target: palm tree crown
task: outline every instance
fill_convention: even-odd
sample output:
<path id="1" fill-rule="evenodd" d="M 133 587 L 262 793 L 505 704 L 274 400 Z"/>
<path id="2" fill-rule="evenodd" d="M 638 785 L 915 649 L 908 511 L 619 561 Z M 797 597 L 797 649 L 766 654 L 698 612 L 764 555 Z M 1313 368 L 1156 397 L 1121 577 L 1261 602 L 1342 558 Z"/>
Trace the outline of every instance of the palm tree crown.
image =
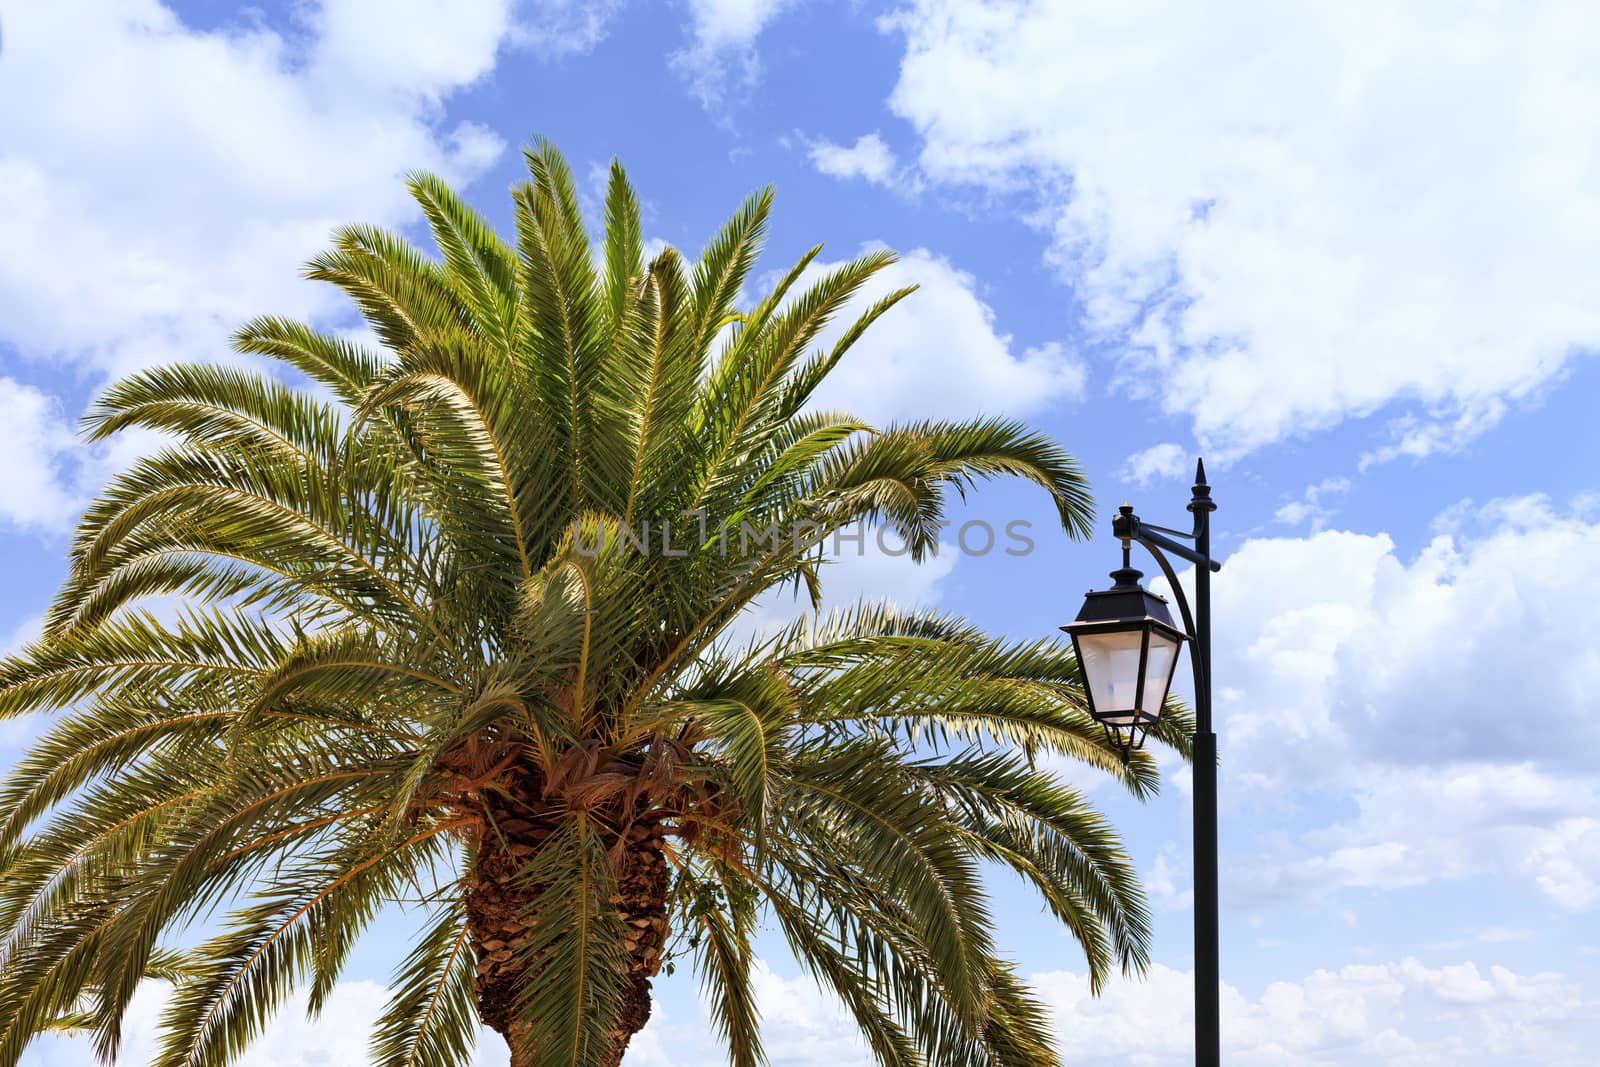
<path id="1" fill-rule="evenodd" d="M 359 937 L 382 908 L 403 901 L 420 928 L 371 1041 L 379 1065 L 464 1064 L 479 1017 L 507 1037 L 514 1065 L 614 1066 L 649 1015 L 651 977 L 675 954 L 692 960 L 734 1065 L 764 1061 L 750 976 L 757 925 L 771 922 L 821 983 L 839 995 L 883 1064 L 1054 1064 L 1044 1012 L 997 951 L 980 871 L 986 862 L 1016 871 L 1083 946 L 1093 981 L 1145 966 L 1149 924 L 1137 880 L 1114 832 L 1079 794 L 1035 765 L 1049 754 L 1085 760 L 1143 796 L 1157 784 L 1148 754 L 1123 764 L 1084 713 L 1074 660 L 1062 643 L 997 641 L 958 619 L 859 604 L 742 644 L 726 633 L 756 597 L 783 586 L 820 597 L 823 538 L 851 523 L 893 523 L 918 558 L 935 547 L 948 495 L 995 475 L 1026 478 L 1048 493 L 1068 534 L 1086 531 L 1090 505 L 1077 465 L 1051 441 L 1005 420 L 871 425 L 810 403 L 818 386 L 872 322 L 910 292 L 889 293 L 822 348 L 819 332 L 892 256 L 879 250 L 821 274 L 810 252 L 746 311 L 737 302 L 762 242 L 771 193 L 748 199 L 691 266 L 669 247 L 646 262 L 635 193 L 612 165 L 601 250 L 591 246 L 568 167 L 551 146 L 529 149 L 530 180 L 514 189 L 516 238 L 510 246 L 437 177 L 409 179 L 441 255 L 435 260 L 378 228 L 348 226 L 308 269 L 354 298 L 382 350 L 271 317 L 244 326 L 235 344 L 310 379 L 302 388 L 242 365 L 181 364 L 143 372 L 110 387 L 85 420 L 96 440 L 133 426 L 163 431 L 173 443 L 115 478 L 85 513 L 43 638 L 0 665 L 0 716 L 56 709 L 51 726 L 0 787 L 0 1065 L 16 1064 L 31 1035 L 67 1014 L 112 1056 L 134 988 L 189 924 L 210 923 L 165 1011 L 161 1067 L 207 1067 L 231 1062 L 293 989 L 309 981 L 312 1010 L 324 1003 Z M 1162 739 L 1183 749 L 1183 714 L 1163 717 Z"/>

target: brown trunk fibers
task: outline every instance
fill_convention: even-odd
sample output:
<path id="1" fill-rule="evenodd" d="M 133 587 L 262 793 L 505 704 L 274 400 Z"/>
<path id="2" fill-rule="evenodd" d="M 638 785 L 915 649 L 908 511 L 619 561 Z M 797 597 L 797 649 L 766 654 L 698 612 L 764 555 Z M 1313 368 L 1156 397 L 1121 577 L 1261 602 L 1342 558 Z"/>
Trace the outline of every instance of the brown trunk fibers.
<path id="1" fill-rule="evenodd" d="M 480 1014 L 485 1023 L 505 1037 L 512 1053 L 511 1067 L 541 1067 L 539 1049 L 532 1048 L 514 1013 L 518 995 L 527 982 L 529 962 L 518 954 L 536 914 L 538 888 L 518 876 L 569 813 L 562 804 L 544 796 L 539 776 L 515 771 L 499 780 L 502 787 L 479 793 L 494 829 L 483 832 L 467 898 L 469 932 L 477 958 L 477 995 Z M 627 824 L 618 818 L 612 825 L 626 825 L 624 842 L 612 842 L 617 893 L 612 899 L 625 926 L 624 940 L 630 960 L 619 1015 L 601 1062 L 604 1067 L 617 1067 L 632 1036 L 644 1027 L 651 1013 L 651 978 L 658 972 L 667 935 L 666 899 L 670 883 L 660 824 L 642 819 Z M 603 810 L 595 812 L 601 825 L 608 821 Z"/>

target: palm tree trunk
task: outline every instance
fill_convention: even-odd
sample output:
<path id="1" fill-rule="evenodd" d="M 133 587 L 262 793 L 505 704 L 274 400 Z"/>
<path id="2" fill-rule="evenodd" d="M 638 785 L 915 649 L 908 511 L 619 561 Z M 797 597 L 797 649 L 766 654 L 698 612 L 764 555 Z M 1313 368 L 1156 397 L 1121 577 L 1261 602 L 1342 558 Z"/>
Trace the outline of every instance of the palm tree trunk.
<path id="1" fill-rule="evenodd" d="M 601 1061 L 601 1067 L 618 1067 L 632 1036 L 644 1028 L 651 1015 L 651 980 L 660 969 L 662 952 L 669 932 L 665 905 L 670 881 L 658 825 L 637 824 L 629 830 L 617 873 L 619 914 L 628 928 L 624 936 L 629 956 L 629 970 L 610 1047 Z"/>
<path id="2" fill-rule="evenodd" d="M 536 920 L 538 888 L 517 877 L 567 814 L 541 800 L 538 781 L 531 779 L 511 782 L 504 796 L 490 790 L 482 794 L 498 831 L 486 834 L 478 849 L 467 899 L 469 929 L 477 961 L 477 998 L 481 1019 L 505 1038 L 511 1050 L 511 1067 L 543 1067 L 539 1049 L 532 1047 L 524 1026 L 516 1021 L 516 1000 L 537 963 L 529 964 L 518 951 L 526 942 L 529 928 Z M 669 879 L 659 824 L 636 822 L 626 832 L 626 842 L 611 854 L 617 855 L 615 903 L 624 928 L 629 961 L 618 1018 L 609 1045 L 598 1061 L 601 1067 L 618 1067 L 632 1036 L 644 1027 L 651 1014 L 651 978 L 658 972 L 668 931 L 666 905 Z"/>

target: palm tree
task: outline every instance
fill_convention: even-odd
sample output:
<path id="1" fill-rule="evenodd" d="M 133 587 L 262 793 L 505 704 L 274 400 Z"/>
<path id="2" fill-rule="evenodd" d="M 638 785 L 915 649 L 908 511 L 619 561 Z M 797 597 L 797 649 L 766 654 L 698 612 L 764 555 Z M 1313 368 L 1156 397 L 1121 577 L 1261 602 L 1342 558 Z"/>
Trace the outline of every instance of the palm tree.
<path id="1" fill-rule="evenodd" d="M 370 226 L 345 227 L 307 272 L 351 295 L 384 351 L 275 317 L 250 322 L 235 343 L 310 380 L 297 387 L 243 365 L 181 364 L 144 372 L 110 387 L 85 419 L 93 440 L 136 426 L 163 431 L 173 443 L 115 478 L 85 513 L 41 640 L 0 665 L 0 716 L 63 709 L 0 790 L 0 1064 L 15 1064 L 31 1033 L 94 989 L 93 1036 L 102 1056 L 115 1054 L 127 1003 L 165 936 L 210 922 L 164 1017 L 163 1067 L 227 1064 L 300 983 L 317 1011 L 376 913 L 401 902 L 420 928 L 371 1043 L 377 1064 L 463 1064 L 479 1018 L 507 1038 L 514 1065 L 615 1065 L 649 1016 L 651 979 L 673 955 L 692 960 L 734 1065 L 763 1062 L 751 973 L 758 924 L 774 923 L 812 974 L 841 998 L 884 1064 L 1055 1064 L 1043 1010 L 998 952 L 980 871 L 987 862 L 1018 872 L 1081 944 L 1094 982 L 1146 966 L 1148 917 L 1134 871 L 1113 830 L 1075 791 L 1035 765 L 1051 754 L 1086 761 L 1143 797 L 1158 784 L 1149 755 L 1124 765 L 1085 716 L 1072 655 L 1061 643 L 1000 641 L 957 619 L 859 604 L 741 644 L 726 633 L 757 596 L 785 588 L 817 600 L 826 569 L 821 540 L 853 522 L 894 524 L 918 559 L 935 547 L 948 496 L 994 476 L 1020 476 L 1047 492 L 1068 535 L 1086 531 L 1091 505 L 1075 461 L 1044 437 L 997 418 L 874 427 L 809 404 L 818 384 L 904 289 L 877 301 L 825 348 L 818 333 L 892 256 L 878 250 L 810 278 L 811 250 L 746 312 L 736 302 L 762 244 L 771 191 L 750 197 L 690 267 L 669 247 L 646 262 L 636 198 L 619 166 L 611 169 L 601 251 L 591 247 L 568 166 L 542 142 L 526 152 L 532 179 L 516 188 L 514 247 L 433 175 L 409 178 L 442 258 Z M 1163 718 L 1165 740 L 1182 748 L 1182 714 Z"/>

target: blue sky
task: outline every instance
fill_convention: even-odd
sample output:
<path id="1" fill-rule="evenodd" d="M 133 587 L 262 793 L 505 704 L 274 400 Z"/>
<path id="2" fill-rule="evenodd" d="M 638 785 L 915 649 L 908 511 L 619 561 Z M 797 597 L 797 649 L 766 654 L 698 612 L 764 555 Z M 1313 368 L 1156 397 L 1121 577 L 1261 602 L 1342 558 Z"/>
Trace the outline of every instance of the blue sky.
<path id="1" fill-rule="evenodd" d="M 1216 665 L 1222 774 L 1224 1040 L 1234 1064 L 1588 1063 L 1600 1030 L 1599 662 L 1589 617 L 1600 590 L 1600 435 L 1593 431 L 1600 341 L 1600 28 L 1587 4 L 1340 4 L 1296 11 L 1271 3 L 835 3 L 818 0 L 455 0 L 447 17 L 424 0 L 267 3 L 0 0 L 0 411 L 9 453 L 0 470 L 0 648 L 28 639 L 59 577 L 73 516 L 99 483 L 148 441 L 90 448 L 73 438 L 74 419 L 113 375 L 163 360 L 221 357 L 231 327 L 264 312 L 353 326 L 349 309 L 296 275 L 336 223 L 367 221 L 417 230 L 398 175 L 417 166 L 445 173 L 502 225 L 526 138 L 549 136 L 585 178 L 620 156 L 645 200 L 647 235 L 693 252 L 746 193 L 770 181 L 779 193 L 765 270 L 780 270 L 819 240 L 833 261 L 878 242 L 904 254 L 887 284 L 922 283 L 923 291 L 882 322 L 842 374 L 834 397 L 867 417 L 1012 413 L 1052 433 L 1085 462 L 1104 513 L 1127 498 L 1151 521 L 1179 524 L 1195 455 L 1205 454 L 1217 497 Z M 1014 884 L 995 881 L 1007 946 L 1048 997 L 1072 1063 L 1186 1063 L 1189 1019 L 1188 800 L 1182 771 L 1143 807 L 1073 771 L 1125 830 L 1156 907 L 1156 968 L 1090 1002 L 1076 948 Z M 944 555 L 921 569 L 882 557 L 840 563 L 829 596 L 866 592 L 945 607 L 1017 637 L 1052 633 L 1116 561 L 1108 535 L 1087 546 L 1048 536 L 1043 501 L 1004 486 L 973 500 L 971 517 L 1034 520 L 1039 548 L 1028 557 Z M 286 1014 L 252 1063 L 355 1063 L 405 926 L 395 919 L 366 947 L 321 1023 Z M 770 939 L 762 990 L 778 1065 L 866 1064 L 835 1011 Z M 629 1055 L 629 1067 L 681 1067 L 717 1061 L 688 976 L 662 981 L 657 1017 Z M 57 1041 L 32 1053 L 35 1065 L 91 1063 L 88 1047 Z M 128 1062 L 147 1044 L 160 990 L 140 998 Z M 27 743 L 28 723 L 0 723 L 0 760 Z"/>

